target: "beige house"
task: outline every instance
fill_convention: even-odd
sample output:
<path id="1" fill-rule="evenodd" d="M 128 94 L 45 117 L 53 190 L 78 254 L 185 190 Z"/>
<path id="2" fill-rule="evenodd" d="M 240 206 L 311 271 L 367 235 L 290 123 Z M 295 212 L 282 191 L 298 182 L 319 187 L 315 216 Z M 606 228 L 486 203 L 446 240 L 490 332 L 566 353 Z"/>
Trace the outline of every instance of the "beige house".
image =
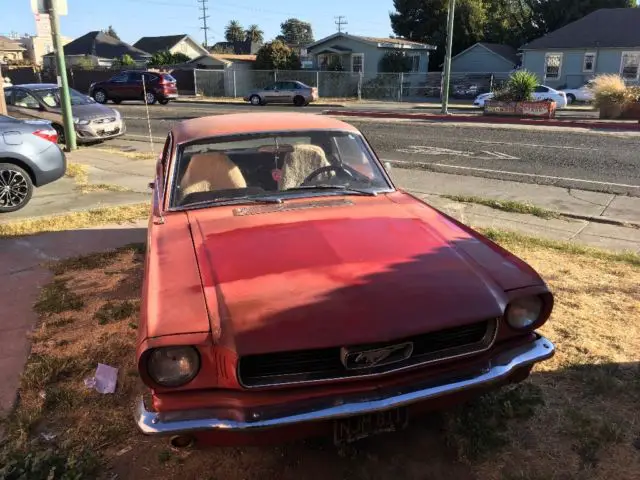
<path id="1" fill-rule="evenodd" d="M 133 46 L 141 50 L 152 54 L 163 51 L 168 51 L 173 54 L 181 53 L 192 59 L 199 57 L 208 53 L 208 51 L 188 35 L 184 34 L 179 35 L 148 37 L 143 37 L 136 42 Z"/>
<path id="2" fill-rule="evenodd" d="M 19 40 L 14 40 L 4 36 L 0 36 L 0 63 L 6 64 L 20 61 L 24 60 L 24 53 L 26 49 L 21 45 Z"/>
<path id="3" fill-rule="evenodd" d="M 30 61 L 34 65 L 43 65 L 43 56 L 54 51 L 52 36 L 25 36 L 20 39 L 20 43 L 27 49 L 24 53 L 25 59 Z M 61 39 L 63 46 L 73 41 L 73 38 L 61 36 Z"/>

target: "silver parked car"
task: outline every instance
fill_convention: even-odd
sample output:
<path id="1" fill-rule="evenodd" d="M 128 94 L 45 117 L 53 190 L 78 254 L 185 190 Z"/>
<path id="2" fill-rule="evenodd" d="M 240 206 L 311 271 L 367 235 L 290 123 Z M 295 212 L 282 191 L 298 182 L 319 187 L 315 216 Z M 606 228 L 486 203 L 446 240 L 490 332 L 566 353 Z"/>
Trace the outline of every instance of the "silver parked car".
<path id="1" fill-rule="evenodd" d="M 318 100 L 318 89 L 315 87 L 311 87 L 299 81 L 278 81 L 259 90 L 252 91 L 244 97 L 244 101 L 248 101 L 253 105 L 264 105 L 268 103 L 289 103 L 301 107 Z"/>
<path id="2" fill-rule="evenodd" d="M 5 89 L 5 97 L 9 114 L 17 118 L 30 119 L 42 119 L 50 121 L 58 133 L 59 143 L 65 143 L 61 109 L 60 90 L 56 84 L 26 84 L 24 85 L 16 85 Z M 82 144 L 104 140 L 120 136 L 125 133 L 126 127 L 118 111 L 110 107 L 97 103 L 94 99 L 70 88 L 72 110 L 77 136 L 77 142 Z"/>
<path id="3" fill-rule="evenodd" d="M 6 116 L 0 115 L 0 213 L 12 212 L 23 208 L 31 198 L 34 187 L 39 187 L 52 182 L 62 177 L 66 170 L 66 160 L 64 154 L 57 144 L 57 133 L 49 121 L 25 121 Z"/>

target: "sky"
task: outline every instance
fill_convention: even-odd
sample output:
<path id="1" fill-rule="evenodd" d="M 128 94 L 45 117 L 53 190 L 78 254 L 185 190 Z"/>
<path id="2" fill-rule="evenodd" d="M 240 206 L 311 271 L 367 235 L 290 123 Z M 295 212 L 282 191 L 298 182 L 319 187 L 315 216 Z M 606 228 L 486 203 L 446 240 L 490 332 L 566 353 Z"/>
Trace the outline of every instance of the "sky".
<path id="1" fill-rule="evenodd" d="M 224 27 L 232 19 L 238 20 L 245 28 L 255 23 L 264 31 L 266 41 L 280 34 L 280 23 L 292 17 L 311 22 L 316 40 L 336 32 L 335 17 L 339 15 L 345 16 L 348 23 L 342 30 L 353 34 L 385 37 L 392 34 L 389 17 L 393 4 L 392 0 L 281 0 L 277 1 L 255 0 L 208 0 L 209 44 L 224 40 Z M 197 0 L 68 0 L 68 15 L 60 18 L 62 34 L 73 38 L 81 36 L 90 31 L 106 29 L 111 24 L 123 41 L 134 44 L 141 36 L 169 35 L 186 33 L 201 42 L 205 39 L 201 27 L 199 4 Z M 0 0 L 0 36 L 14 32 L 20 34 L 35 34 L 35 23 L 29 0 Z"/>

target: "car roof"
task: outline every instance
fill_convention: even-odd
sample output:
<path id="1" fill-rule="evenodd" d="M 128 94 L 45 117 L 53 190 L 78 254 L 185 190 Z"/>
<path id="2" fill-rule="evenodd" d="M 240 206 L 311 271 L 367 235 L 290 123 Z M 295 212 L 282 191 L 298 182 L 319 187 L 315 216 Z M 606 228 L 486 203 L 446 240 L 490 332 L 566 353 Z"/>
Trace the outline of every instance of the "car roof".
<path id="1" fill-rule="evenodd" d="M 58 88 L 60 87 L 56 84 L 50 83 L 38 83 L 34 84 L 23 84 L 13 85 L 13 87 L 17 87 L 29 90 L 36 90 L 45 89 Z M 12 87 L 7 87 L 10 88 Z"/>
<path id="2" fill-rule="evenodd" d="M 338 130 L 359 133 L 357 129 L 351 125 L 331 117 L 304 113 L 281 113 L 272 112 L 268 113 L 246 113 L 210 116 L 183 121 L 175 126 L 171 131 L 175 142 L 179 144 L 202 138 L 210 137 L 275 132 L 290 132 L 316 130 Z"/>

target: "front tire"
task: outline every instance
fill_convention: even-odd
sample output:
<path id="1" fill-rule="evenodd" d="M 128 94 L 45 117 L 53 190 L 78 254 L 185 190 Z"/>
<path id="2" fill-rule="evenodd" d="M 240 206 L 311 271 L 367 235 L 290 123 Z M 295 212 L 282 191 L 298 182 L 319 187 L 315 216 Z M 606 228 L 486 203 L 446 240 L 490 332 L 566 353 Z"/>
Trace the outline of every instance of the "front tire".
<path id="1" fill-rule="evenodd" d="M 249 100 L 252 106 L 258 106 L 262 105 L 262 101 L 260 97 L 257 95 L 252 95 Z"/>
<path id="2" fill-rule="evenodd" d="M 17 211 L 26 206 L 32 197 L 33 189 L 33 183 L 29 174 L 23 169 L 13 164 L 4 163 L 0 163 L 0 213 L 5 213 Z"/>
<path id="3" fill-rule="evenodd" d="M 575 95 L 571 94 L 567 94 L 567 103 L 568 105 L 573 104 L 576 100 L 576 99 Z"/>
<path id="4" fill-rule="evenodd" d="M 294 96 L 293 102 L 296 107 L 304 107 L 306 102 L 303 96 L 296 96 L 295 98 Z"/>
<path id="5" fill-rule="evenodd" d="M 147 92 L 145 96 L 144 100 L 146 104 L 151 105 L 155 104 L 157 100 L 156 95 L 152 92 Z"/>
<path id="6" fill-rule="evenodd" d="M 93 97 L 95 101 L 101 104 L 106 104 L 108 100 L 108 99 L 107 95 L 105 91 L 101 89 L 98 90 L 97 90 L 93 93 Z"/>

